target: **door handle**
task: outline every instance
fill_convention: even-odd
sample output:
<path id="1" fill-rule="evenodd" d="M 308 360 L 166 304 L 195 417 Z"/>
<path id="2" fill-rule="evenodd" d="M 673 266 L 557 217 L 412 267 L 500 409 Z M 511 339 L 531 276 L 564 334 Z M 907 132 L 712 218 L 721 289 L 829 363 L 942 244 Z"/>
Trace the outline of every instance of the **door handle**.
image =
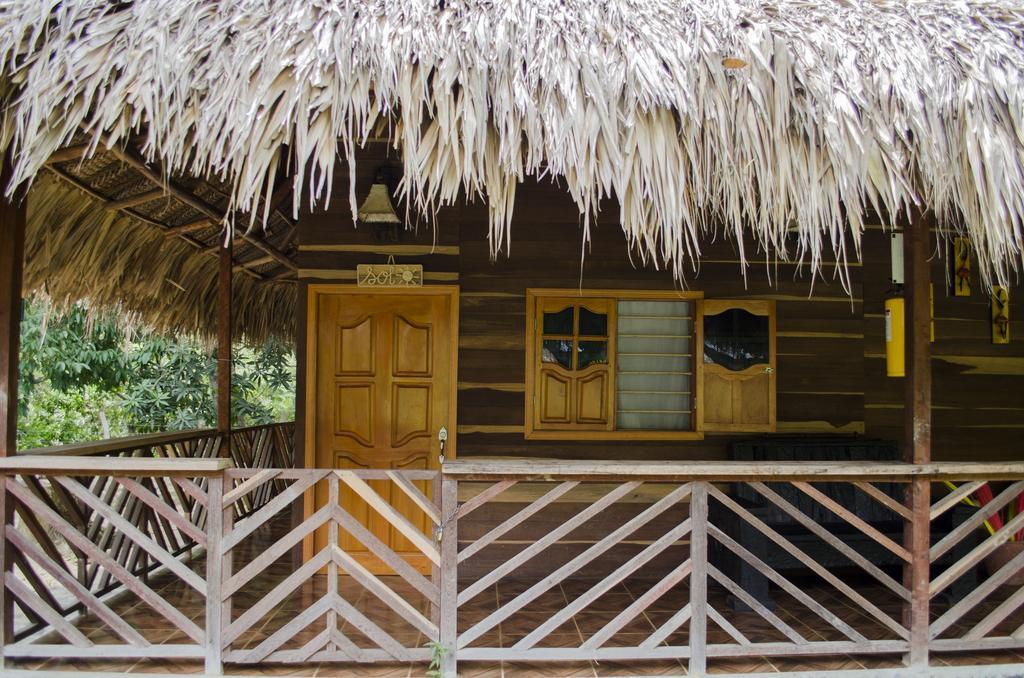
<path id="1" fill-rule="evenodd" d="M 444 452 L 448 436 L 448 432 L 446 427 L 443 424 L 438 431 L 439 451 L 439 461 L 442 465 L 445 460 L 445 456 Z"/>

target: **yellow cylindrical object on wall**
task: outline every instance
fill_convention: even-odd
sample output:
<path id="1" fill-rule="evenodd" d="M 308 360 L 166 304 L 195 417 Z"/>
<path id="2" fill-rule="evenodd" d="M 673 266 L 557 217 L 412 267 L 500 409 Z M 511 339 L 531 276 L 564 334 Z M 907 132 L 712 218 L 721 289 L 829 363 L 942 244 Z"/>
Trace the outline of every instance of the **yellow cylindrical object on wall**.
<path id="1" fill-rule="evenodd" d="M 885 336 L 887 377 L 905 377 L 905 330 L 904 299 L 900 297 L 892 297 L 885 300 Z"/>

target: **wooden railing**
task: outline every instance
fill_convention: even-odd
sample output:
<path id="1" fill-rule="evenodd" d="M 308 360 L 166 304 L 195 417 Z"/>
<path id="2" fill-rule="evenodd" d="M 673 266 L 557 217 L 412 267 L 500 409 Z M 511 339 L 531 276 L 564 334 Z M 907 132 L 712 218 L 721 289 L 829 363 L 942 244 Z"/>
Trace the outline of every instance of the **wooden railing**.
<path id="1" fill-rule="evenodd" d="M 717 658 L 903 654 L 910 669 L 926 670 L 932 653 L 1024 648 L 1024 585 L 999 590 L 1024 564 L 1022 553 L 986 578 L 977 571 L 982 559 L 1024 526 L 1024 513 L 987 538 L 979 538 L 985 518 L 1014 500 L 1024 489 L 1024 464 L 1009 464 L 747 463 L 605 463 L 509 461 L 454 461 L 444 466 L 442 515 L 455 516 L 442 541 L 441 645 L 452 648 L 445 671 L 455 673 L 455 661 L 587 661 L 671 659 L 686 660 L 688 675 L 703 675 Z M 947 524 L 953 509 L 982 486 L 997 480 L 1006 486 L 989 505 L 957 524 Z M 601 623 L 583 631 L 581 643 L 558 633 L 591 607 L 615 612 L 590 616 Z M 493 605 L 495 589 L 532 565 L 531 581 Z M 451 534 L 479 514 L 491 514 L 467 541 Z M 513 513 L 494 506 L 517 488 L 525 490 Z M 473 496 L 458 504 L 459 484 L 477 483 Z M 467 583 L 459 574 L 470 567 L 478 573 Z M 754 592 L 774 591 L 774 604 Z M 621 585 L 633 581 L 629 594 L 624 600 Z M 946 493 L 946 480 L 961 489 Z M 787 528 L 776 527 L 784 515 Z"/>
<path id="2" fill-rule="evenodd" d="M 6 528 L 8 542 L 13 545 L 7 576 L 22 615 L 15 626 L 14 639 L 24 639 L 50 627 L 71 631 L 67 624 L 53 626 L 58 616 L 65 620 L 85 611 L 110 615 L 101 602 L 126 590 L 139 593 L 136 584 L 167 570 L 184 572 L 188 562 L 204 553 L 207 543 L 205 533 L 209 476 L 231 464 L 254 469 L 291 463 L 293 424 L 289 422 L 232 431 L 229 460 L 217 458 L 224 452 L 222 435 L 211 429 L 142 435 L 102 441 L 27 450 L 2 462 L 10 474 L 6 481 L 11 519 Z M 242 511 L 253 510 L 274 497 L 275 485 L 270 485 L 238 507 Z"/>
<path id="3" fill-rule="evenodd" d="M 440 521 L 439 504 L 427 496 L 439 475 L 437 471 L 321 470 L 302 469 L 257 471 L 232 469 L 226 472 L 220 566 L 217 598 L 224 601 L 220 628 L 214 630 L 214 651 L 231 663 L 340 661 L 345 662 L 427 661 L 431 655 L 419 638 L 437 641 L 440 612 L 440 553 L 433 534 Z M 284 483 L 286 488 L 252 515 L 242 518 L 237 506 L 247 495 L 258 494 L 268 483 Z M 283 605 L 298 597 L 303 601 L 283 623 L 260 636 L 259 643 L 243 642 L 257 631 L 265 629 Z M 308 498 L 308 517 L 295 527 L 290 524 L 292 502 Z M 254 538 L 258 531 L 274 524 L 285 525 L 273 533 L 285 535 L 271 544 Z M 362 594 L 380 604 L 360 611 L 351 603 Z M 306 555 L 300 566 L 292 567 L 291 552 L 302 545 Z M 349 576 L 353 585 L 345 597 L 338 586 L 341 574 Z M 247 591 L 259 578 L 273 585 L 255 587 L 259 596 Z M 393 531 L 399 535 L 389 545 L 378 535 Z M 356 634 L 368 641 L 361 647 L 349 636 Z M 287 576 L 273 575 L 274 568 L 286 568 Z M 326 573 L 326 581 L 322 587 L 315 580 Z M 377 523 L 377 530 L 371 532 L 365 524 Z M 405 544 L 396 552 L 394 543 Z"/>
<path id="4" fill-rule="evenodd" d="M 181 642 L 157 644 L 134 629 L 41 542 L 39 531 L 7 525 L 6 595 L 34 621 L 52 631 L 51 639 L 15 639 L 3 648 L 6 657 L 204 657 L 208 674 L 220 671 L 222 664 L 429 661 L 433 642 L 445 675 L 454 676 L 457 662 L 529 661 L 534 662 L 682 660 L 694 676 L 724 670 L 714 663 L 737 657 L 904 656 L 910 670 L 925 671 L 939 654 L 1024 648 L 1024 586 L 1006 584 L 1024 565 L 1023 554 L 985 574 L 978 565 L 1024 525 L 1024 512 L 990 535 L 984 522 L 1024 491 L 1024 466 L 1019 464 L 693 463 L 602 464 L 565 462 L 449 461 L 442 472 L 406 471 L 223 468 L 224 461 L 121 460 L 106 472 L 90 459 L 51 458 L 2 460 L 7 500 L 18 516 L 32 511 L 89 567 L 132 590 L 143 608 L 163 618 Z M 185 534 L 210 552 L 201 568 L 181 567 L 163 540 L 134 526 L 94 485 L 114 484 L 162 519 L 166 531 Z M 48 583 L 27 581 L 22 568 L 30 562 L 48 574 L 118 637 L 115 643 L 92 645 L 45 592 Z M 115 557 L 88 527 L 64 511 L 82 505 L 106 521 L 122 552 L 143 554 L 164 566 L 163 595 Z M 963 503 L 987 485 L 996 498 L 979 510 Z M 306 504 L 305 519 L 293 520 L 295 502 Z M 196 504 L 210 511 L 205 522 L 193 518 Z M 205 609 L 204 617 L 190 616 L 180 607 Z"/>
<path id="5" fill-rule="evenodd" d="M 236 469 L 284 469 L 293 467 L 294 422 L 286 422 L 278 424 L 255 426 L 232 430 L 231 437 L 230 455 Z M 268 503 L 271 499 L 285 489 L 285 483 L 279 479 L 273 482 L 261 484 L 259 491 L 247 493 L 240 497 L 236 509 L 239 517 L 244 517 Z"/>

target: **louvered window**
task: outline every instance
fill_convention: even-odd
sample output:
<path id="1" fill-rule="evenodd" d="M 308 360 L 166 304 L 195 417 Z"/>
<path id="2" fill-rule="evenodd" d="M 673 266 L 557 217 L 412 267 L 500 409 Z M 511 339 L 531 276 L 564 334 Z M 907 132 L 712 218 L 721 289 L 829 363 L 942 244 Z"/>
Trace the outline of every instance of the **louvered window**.
<path id="1" fill-rule="evenodd" d="M 775 379 L 774 302 L 766 300 L 704 300 L 700 292 L 601 290 L 545 290 L 527 289 L 527 358 L 525 435 L 529 438 L 562 439 L 682 440 L 701 438 L 704 431 L 771 431 L 775 429 Z"/>
<path id="2" fill-rule="evenodd" d="M 694 303 L 686 301 L 637 300 L 619 300 L 617 304 L 616 429 L 684 431 L 693 429 L 693 397 Z"/>

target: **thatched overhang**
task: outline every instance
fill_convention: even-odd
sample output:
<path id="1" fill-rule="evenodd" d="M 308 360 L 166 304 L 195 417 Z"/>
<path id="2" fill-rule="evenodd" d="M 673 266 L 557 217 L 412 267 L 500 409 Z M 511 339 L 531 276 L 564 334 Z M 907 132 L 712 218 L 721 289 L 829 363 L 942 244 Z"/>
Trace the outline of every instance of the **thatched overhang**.
<path id="1" fill-rule="evenodd" d="M 580 210 L 585 230 L 602 196 L 615 196 L 628 242 L 644 256 L 682 275 L 699 255 L 701 243 L 722 229 L 741 243 L 744 235 L 781 258 L 801 258 L 815 268 L 824 256 L 856 257 L 866 209 L 901 217 L 919 209 L 933 210 L 940 228 L 969 234 L 987 282 L 1005 280 L 1019 270 L 1024 249 L 1024 9 L 1010 0 L 919 3 L 873 1 L 631 0 L 390 1 L 214 0 L 10 0 L 0 8 L 0 49 L 4 104 L 2 145 L 13 153 L 16 183 L 35 180 L 35 229 L 69 229 L 57 220 L 94 221 L 75 188 L 46 168 L 61 149 L 83 142 L 87 159 L 108 149 L 136 149 L 150 165 L 182 182 L 220 184 L 219 210 L 254 214 L 235 226 L 262 230 L 280 176 L 306 204 L 322 204 L 331 187 L 336 153 L 352 165 L 358 147 L 385 125 L 401 153 L 407 202 L 422 213 L 470 194 L 488 200 L 492 252 L 506 250 L 517 183 L 527 175 L 558 175 Z M 114 251 L 110 280 L 84 289 L 104 301 L 120 296 L 143 312 L 169 302 L 167 293 L 132 298 L 132 281 L 160 276 L 186 287 L 176 318 L 192 323 L 213 286 L 212 263 L 185 257 L 189 245 L 133 229 L 107 214 L 114 228 L 64 237 L 82 250 Z M 290 295 L 283 283 L 243 279 L 240 306 L 276 311 Z M 135 237 L 155 239 L 141 268 L 129 265 Z M 173 276 L 194 267 L 210 271 L 208 285 L 184 285 Z M 182 226 L 196 214 L 151 218 L 164 228 Z M 266 224 L 279 252 L 288 225 Z M 125 208 L 149 218 L 160 204 Z M 109 202 L 126 193 L 120 186 L 98 195 Z M 260 277 L 284 275 L 276 258 Z M 81 271 L 86 251 L 69 266 Z M 215 229 L 201 243 L 216 242 Z"/>
<path id="2" fill-rule="evenodd" d="M 200 180 L 186 176 L 165 179 L 137 157 L 122 151 L 97 152 L 84 161 L 80 145 L 76 144 L 52 156 L 29 190 L 24 281 L 26 290 L 43 294 L 59 307 L 83 298 L 96 308 L 118 308 L 158 330 L 193 332 L 210 339 L 216 328 L 218 251 L 223 241 L 223 221 L 228 214 L 229 186 L 214 180 Z M 296 267 L 291 260 L 297 235 L 295 221 L 278 208 L 271 210 L 258 231 L 245 238 L 239 230 L 233 243 L 235 312 L 235 335 L 255 343 L 269 337 L 292 338 Z M 281 190 L 277 199 L 288 198 Z"/>

